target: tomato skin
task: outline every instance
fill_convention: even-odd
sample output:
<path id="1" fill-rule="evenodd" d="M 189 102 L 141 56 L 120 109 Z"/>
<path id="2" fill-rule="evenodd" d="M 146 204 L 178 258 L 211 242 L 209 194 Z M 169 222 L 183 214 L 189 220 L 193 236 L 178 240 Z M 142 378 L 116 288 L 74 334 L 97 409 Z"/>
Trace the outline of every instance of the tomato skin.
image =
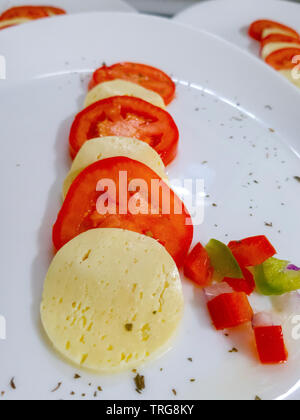
<path id="1" fill-rule="evenodd" d="M 193 248 L 193 249 L 186 259 L 184 266 L 184 273 L 186 277 L 202 287 L 205 287 L 211 284 L 213 276 L 214 271 L 212 266 L 211 266 L 209 257 L 207 252 L 205 248 L 199 243 Z"/>
<path id="2" fill-rule="evenodd" d="M 254 332 L 256 341 L 257 349 L 260 360 L 262 364 L 281 364 L 287 362 L 288 358 L 288 353 L 285 346 L 282 328 L 281 326 L 270 326 L 262 327 L 264 326 L 254 328 Z"/>
<path id="3" fill-rule="evenodd" d="M 257 41 L 261 41 L 262 37 L 262 34 L 265 29 L 272 28 L 276 28 L 287 31 L 291 34 L 290 35 L 294 37 L 299 39 L 299 34 L 293 29 L 280 23 L 274 21 L 268 20 L 257 20 L 250 25 L 249 32 L 249 36 Z"/>
<path id="4" fill-rule="evenodd" d="M 236 292 L 243 292 L 247 294 L 248 296 L 252 294 L 254 291 L 256 286 L 253 274 L 246 268 L 241 267 L 244 278 L 242 279 L 224 278 L 224 281 Z"/>
<path id="5" fill-rule="evenodd" d="M 26 18 L 34 20 L 47 17 L 48 15 L 46 11 L 43 7 L 35 6 L 17 6 L 19 7 L 14 7 L 9 9 L 2 13 L 1 17 L 0 15 L 0 20 L 8 20 L 18 18 Z"/>
<path id="6" fill-rule="evenodd" d="M 233 293 L 223 294 L 215 298 L 209 302 L 207 304 L 210 315 L 214 325 L 217 330 L 222 330 L 226 329 L 233 328 L 246 323 L 251 322 L 254 314 L 247 297 L 245 293 L 235 292 Z"/>
<path id="7" fill-rule="evenodd" d="M 266 59 L 265 62 L 276 70 L 292 70 L 296 65 L 297 64 L 292 62 L 293 58 L 300 55 L 300 45 L 298 50 L 298 48 L 286 48 L 279 50 L 275 51 L 269 55 Z"/>
<path id="8" fill-rule="evenodd" d="M 5 20 L 9 20 L 17 18 L 27 18 L 33 20 L 39 19 L 55 15 L 61 15 L 66 13 L 63 9 L 55 7 L 49 6 L 17 6 L 4 11 L 0 17 L 1 21 Z"/>
<path id="9" fill-rule="evenodd" d="M 169 113 L 147 102 L 137 98 L 124 96 L 117 96 L 99 101 L 86 108 L 77 115 L 72 125 L 69 140 L 71 157 L 74 158 L 77 154 L 81 147 L 86 141 L 96 137 L 115 136 L 134 137 L 147 143 L 157 151 L 166 166 L 174 160 L 177 154 L 179 138 L 179 131 L 173 119 Z M 99 132 L 99 124 L 101 120 L 104 125 L 103 132 Z M 141 124 L 137 123 L 140 118 Z"/>
<path id="10" fill-rule="evenodd" d="M 193 237 L 193 227 L 191 218 L 181 201 L 175 194 L 161 179 L 156 173 L 142 163 L 123 157 L 116 157 L 99 161 L 86 168 L 74 181 L 68 193 L 53 229 L 53 240 L 54 246 L 58 250 L 73 238 L 88 230 L 96 228 L 118 228 L 137 232 L 154 238 L 164 245 L 179 267 L 182 266 L 191 245 Z M 150 211 L 146 214 L 132 214 L 129 207 L 125 212 L 121 212 L 119 195 L 123 193 L 119 180 L 120 172 L 125 172 L 127 176 L 127 209 L 130 196 L 128 186 L 131 180 L 145 180 L 148 190 L 148 209 L 156 203 L 157 215 Z M 97 210 L 97 202 L 103 193 L 96 191 L 99 180 L 111 180 L 116 187 L 116 211 L 101 216 Z M 152 180 L 160 182 L 163 186 L 163 192 L 158 202 L 152 195 L 151 186 Z M 170 215 L 162 210 L 162 197 L 168 198 L 170 194 Z M 182 214 L 176 214 L 174 210 L 180 204 L 183 209 Z"/>
<path id="11" fill-rule="evenodd" d="M 250 267 L 260 265 L 273 256 L 277 253 L 275 249 L 264 235 L 259 236 L 251 237 L 238 241 L 234 241 L 230 242 L 228 246 L 231 250 L 236 259 L 242 267 Z"/>
<path id="12" fill-rule="evenodd" d="M 61 15 L 67 14 L 65 13 L 67 12 L 63 9 L 57 7 L 49 6 L 40 6 L 44 9 L 48 16 Z"/>
<path id="13" fill-rule="evenodd" d="M 174 99 L 176 87 L 175 84 L 167 74 L 156 68 L 147 65 L 135 63 L 124 62 L 115 64 L 109 67 L 105 65 L 95 71 L 88 88 L 91 89 L 102 82 L 109 81 L 116 79 L 121 79 L 136 83 L 146 88 L 156 92 L 162 96 L 166 105 L 168 105 Z"/>

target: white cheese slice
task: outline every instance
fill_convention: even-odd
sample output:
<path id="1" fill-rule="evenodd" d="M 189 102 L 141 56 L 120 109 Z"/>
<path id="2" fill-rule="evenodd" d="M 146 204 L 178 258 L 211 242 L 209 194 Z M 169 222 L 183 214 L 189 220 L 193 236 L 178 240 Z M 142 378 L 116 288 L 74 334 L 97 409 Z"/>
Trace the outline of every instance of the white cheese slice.
<path id="1" fill-rule="evenodd" d="M 173 260 L 162 245 L 151 238 L 136 233 L 118 229 L 94 229 L 80 235 L 63 247 L 54 258 L 46 278 L 41 306 L 41 315 L 43 326 L 55 349 L 72 362 L 79 366 L 101 372 L 109 372 L 135 368 L 145 361 L 158 357 L 169 349 L 182 317 L 184 302 L 179 272 Z"/>
<path id="2" fill-rule="evenodd" d="M 273 43 L 269 43 L 264 46 L 261 52 L 261 55 L 264 60 L 272 53 L 275 51 L 287 48 L 296 48 L 300 49 L 300 44 L 294 43 L 279 42 L 275 42 Z"/>
<path id="3" fill-rule="evenodd" d="M 146 143 L 133 138 L 117 137 L 104 137 L 102 138 L 93 139 L 85 142 L 74 160 L 70 171 L 66 178 L 63 187 L 63 197 L 65 197 L 73 181 L 83 170 L 96 161 L 119 156 L 127 157 L 140 162 L 151 168 L 155 172 L 167 183 L 169 183 L 165 167 L 161 158 L 155 150 Z"/>
<path id="4" fill-rule="evenodd" d="M 130 96 L 134 97 L 139 98 L 156 106 L 164 109 L 166 108 L 164 102 L 163 98 L 157 93 L 153 91 L 147 89 L 135 83 L 123 80 L 117 79 L 115 80 L 101 83 L 89 91 L 85 99 L 84 108 L 85 108 L 94 103 L 103 99 L 116 96 Z"/>

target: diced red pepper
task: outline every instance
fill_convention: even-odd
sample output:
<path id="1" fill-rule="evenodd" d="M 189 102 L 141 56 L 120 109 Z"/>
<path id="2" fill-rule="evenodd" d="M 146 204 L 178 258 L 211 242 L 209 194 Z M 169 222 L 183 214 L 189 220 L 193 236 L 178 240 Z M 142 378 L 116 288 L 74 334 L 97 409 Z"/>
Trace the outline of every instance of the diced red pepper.
<path id="1" fill-rule="evenodd" d="M 282 328 L 281 326 L 267 326 L 265 327 L 258 327 L 254 328 L 256 343 L 259 356 L 262 364 L 278 364 L 286 362 L 288 358 L 288 353 L 285 346 Z"/>
<path id="2" fill-rule="evenodd" d="M 213 276 L 214 270 L 210 263 L 210 259 L 208 254 L 205 248 L 199 243 L 198 243 L 191 252 L 188 256 L 185 262 L 184 269 L 184 273 L 186 277 L 196 283 L 202 287 L 205 287 L 211 284 Z"/>
<path id="3" fill-rule="evenodd" d="M 276 254 L 276 250 L 271 244 L 265 236 L 257 236 L 244 239 L 240 241 L 234 241 L 230 242 L 228 246 L 232 252 L 234 256 L 242 267 L 247 267 L 256 266 L 264 263 L 268 259 Z"/>
<path id="4" fill-rule="evenodd" d="M 246 268 L 242 268 L 241 267 L 244 278 L 242 279 L 224 278 L 224 281 L 236 292 L 243 292 L 247 294 L 247 295 L 251 295 L 254 291 L 256 286 L 253 274 Z"/>
<path id="5" fill-rule="evenodd" d="M 236 327 L 247 322 L 251 322 L 254 314 L 252 309 L 250 305 L 246 294 L 242 292 L 237 292 L 233 293 L 223 294 L 214 299 L 207 303 L 208 308 L 212 321 L 217 330 L 222 330 Z"/>

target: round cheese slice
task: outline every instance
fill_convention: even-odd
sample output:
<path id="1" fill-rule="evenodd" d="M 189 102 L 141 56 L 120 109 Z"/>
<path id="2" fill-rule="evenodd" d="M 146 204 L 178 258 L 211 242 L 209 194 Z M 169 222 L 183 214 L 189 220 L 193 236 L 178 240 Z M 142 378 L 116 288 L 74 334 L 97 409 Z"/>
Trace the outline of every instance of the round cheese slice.
<path id="1" fill-rule="evenodd" d="M 265 39 L 267 36 L 275 34 L 278 34 L 290 36 L 294 36 L 296 35 L 292 32 L 288 30 L 283 29 L 276 27 L 272 27 L 274 28 L 267 28 L 263 31 L 262 35 L 262 39 Z"/>
<path id="2" fill-rule="evenodd" d="M 291 43 L 279 42 L 275 42 L 273 43 L 269 43 L 265 45 L 261 52 L 261 55 L 264 60 L 272 53 L 275 51 L 282 49 L 289 48 L 300 48 L 300 44 L 298 43 Z"/>
<path id="3" fill-rule="evenodd" d="M 155 172 L 167 183 L 169 183 L 165 167 L 161 158 L 155 150 L 146 143 L 133 138 L 115 137 L 104 137 L 87 141 L 82 147 L 74 160 L 70 171 L 66 178 L 63 187 L 63 197 L 65 197 L 72 183 L 75 179 L 85 168 L 99 160 L 115 157 L 124 156 L 140 162 L 151 168 Z"/>
<path id="4" fill-rule="evenodd" d="M 0 29 L 3 28 L 17 25 L 29 22 L 33 20 L 26 18 L 14 18 L 16 19 L 12 19 L 0 21 Z"/>
<path id="5" fill-rule="evenodd" d="M 135 83 L 130 82 L 118 79 L 106 82 L 99 84 L 89 91 L 85 99 L 84 106 L 85 108 L 96 102 L 110 97 L 119 96 L 131 96 L 139 98 L 156 106 L 161 108 L 166 109 L 164 101 L 162 97 L 157 93 L 153 91 L 147 89 Z"/>
<path id="6" fill-rule="evenodd" d="M 99 372 L 109 372 L 135 368 L 145 361 L 158 357 L 168 350 L 182 318 L 184 305 L 181 282 L 178 270 L 173 260 L 162 245 L 151 238 L 133 232 L 117 229 L 95 229 L 84 233 L 77 237 L 60 250 L 53 260 L 45 281 L 41 310 L 42 323 L 48 336 L 56 349 L 70 361 L 79 366 Z"/>
<path id="7" fill-rule="evenodd" d="M 293 70 L 280 70 L 279 73 L 280 73 L 292 83 L 299 88 L 300 88 L 300 82 L 299 71 L 296 71 L 296 77 L 293 77 Z"/>

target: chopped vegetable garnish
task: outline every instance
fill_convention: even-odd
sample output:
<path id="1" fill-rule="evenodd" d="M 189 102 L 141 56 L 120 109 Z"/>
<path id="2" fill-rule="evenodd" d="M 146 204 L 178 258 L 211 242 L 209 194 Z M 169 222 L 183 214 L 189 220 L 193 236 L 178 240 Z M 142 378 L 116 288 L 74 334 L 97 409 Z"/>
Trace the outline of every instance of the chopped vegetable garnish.
<path id="1" fill-rule="evenodd" d="M 261 363 L 266 364 L 277 364 L 286 362 L 288 358 L 288 354 L 285 346 L 283 334 L 281 326 L 268 326 L 264 327 L 255 327 L 254 330 L 257 348 L 259 356 Z"/>
<path id="2" fill-rule="evenodd" d="M 222 330 L 236 327 L 242 324 L 252 321 L 253 316 L 253 312 L 247 297 L 245 293 L 239 293 L 235 292 L 230 294 L 224 294 L 217 297 L 212 300 L 207 304 L 210 315 L 215 326 L 217 330 Z"/>
<path id="3" fill-rule="evenodd" d="M 206 298 L 206 302 L 208 302 L 219 296 L 223 294 L 230 294 L 234 292 L 234 291 L 227 283 L 223 282 L 221 283 L 217 283 L 205 288 L 204 291 L 203 289 Z"/>
<path id="4" fill-rule="evenodd" d="M 246 268 L 242 268 L 243 278 L 243 279 L 224 278 L 224 281 L 230 285 L 234 291 L 239 292 L 244 292 L 248 295 L 250 295 L 254 292 L 255 288 L 255 283 L 253 274 Z"/>
<path id="5" fill-rule="evenodd" d="M 230 242 L 228 246 L 232 252 L 234 256 L 241 266 L 246 267 L 256 266 L 261 264 L 276 254 L 276 250 L 271 244 L 265 236 L 256 236 L 244 239 L 240 241 L 234 241 Z"/>
<path id="6" fill-rule="evenodd" d="M 292 265 L 287 261 L 270 258 L 265 263 L 255 267 L 255 280 L 258 290 L 264 295 L 270 296 L 273 295 L 282 295 L 300 289 L 300 272 L 296 266 Z"/>
<path id="7" fill-rule="evenodd" d="M 235 278 L 243 278 L 243 274 L 241 269 L 238 263 L 232 253 L 230 249 L 223 243 L 217 240 L 213 239 L 207 244 L 206 249 L 208 254 L 210 258 L 211 265 L 212 265 L 216 273 L 222 277 L 222 280 L 224 277 Z"/>
<path id="8" fill-rule="evenodd" d="M 184 272 L 185 276 L 199 285 L 205 287 L 211 283 L 213 275 L 213 269 L 210 263 L 209 255 L 204 247 L 199 243 L 194 247 L 194 248 L 187 258 L 185 262 L 184 268 Z"/>

